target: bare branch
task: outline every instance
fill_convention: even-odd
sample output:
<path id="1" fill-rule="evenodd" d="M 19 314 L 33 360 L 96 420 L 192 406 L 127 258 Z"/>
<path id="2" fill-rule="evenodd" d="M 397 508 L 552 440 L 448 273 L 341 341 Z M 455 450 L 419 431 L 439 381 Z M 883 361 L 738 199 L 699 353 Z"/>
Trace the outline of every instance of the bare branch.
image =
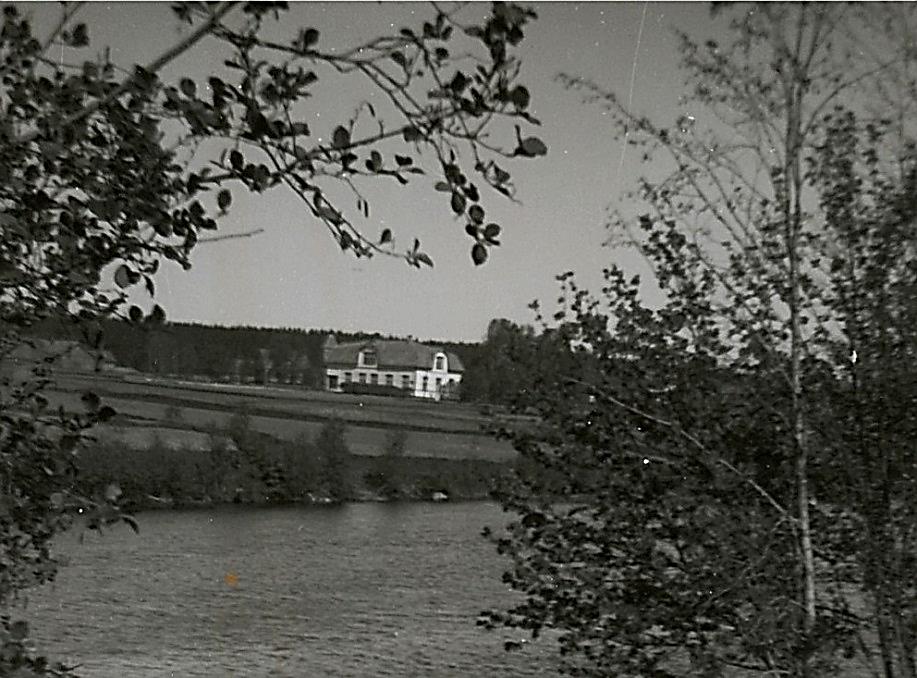
<path id="1" fill-rule="evenodd" d="M 238 233 L 228 234 L 199 238 L 197 243 L 212 243 L 235 239 L 252 237 L 265 232 L 265 229 L 261 228 L 260 228 Z"/>

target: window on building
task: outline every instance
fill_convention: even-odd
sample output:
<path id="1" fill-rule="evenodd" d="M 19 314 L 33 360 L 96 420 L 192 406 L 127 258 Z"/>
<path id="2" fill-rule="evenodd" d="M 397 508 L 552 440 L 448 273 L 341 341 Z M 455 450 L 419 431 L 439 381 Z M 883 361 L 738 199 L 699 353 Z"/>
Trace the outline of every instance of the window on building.
<path id="1" fill-rule="evenodd" d="M 360 372 L 359 374 L 358 372 L 358 377 L 359 383 L 363 384 L 366 383 L 366 374 L 362 372 Z"/>
<path id="2" fill-rule="evenodd" d="M 371 384 L 375 385 L 378 384 L 378 373 L 371 373 L 370 376 L 370 380 Z"/>
<path id="3" fill-rule="evenodd" d="M 436 392 L 438 392 L 441 390 L 442 380 L 441 378 L 436 378 L 435 380 Z"/>
<path id="4" fill-rule="evenodd" d="M 428 378 L 429 377 L 425 376 L 422 379 L 422 391 L 426 392 L 428 389 Z"/>
<path id="5" fill-rule="evenodd" d="M 375 351 L 371 350 L 366 350 L 361 353 L 361 365 L 369 367 L 373 367 L 377 366 L 377 357 Z"/>
<path id="6" fill-rule="evenodd" d="M 352 373 L 350 372 L 345 372 L 343 382 L 347 383 L 352 381 Z"/>
<path id="7" fill-rule="evenodd" d="M 434 369 L 438 371 L 445 371 L 445 356 L 437 355 L 435 359 Z"/>
<path id="8" fill-rule="evenodd" d="M 394 375 L 392 374 L 386 374 L 385 377 L 385 384 L 388 386 L 393 386 L 394 384 Z"/>
<path id="9" fill-rule="evenodd" d="M 411 385 L 411 380 L 410 375 L 404 374 L 401 378 L 401 387 L 404 389 L 409 389 Z"/>
<path id="10" fill-rule="evenodd" d="M 338 375 L 328 375 L 328 386 L 329 390 L 334 390 L 338 388 Z"/>

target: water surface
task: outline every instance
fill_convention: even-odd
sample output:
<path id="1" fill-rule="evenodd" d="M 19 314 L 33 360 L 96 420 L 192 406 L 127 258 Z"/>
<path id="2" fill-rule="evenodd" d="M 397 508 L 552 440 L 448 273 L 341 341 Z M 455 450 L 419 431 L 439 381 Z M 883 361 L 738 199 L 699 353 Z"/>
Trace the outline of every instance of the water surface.
<path id="1" fill-rule="evenodd" d="M 87 678 L 144 677 L 293 676 L 504 676 L 509 678 L 554 675 L 551 648 L 530 646 L 522 653 L 506 654 L 501 647 L 508 634 L 476 628 L 475 616 L 482 608 L 510 605 L 515 599 L 499 579 L 504 563 L 479 533 L 483 525 L 500 526 L 505 520 L 498 507 L 487 502 L 448 504 L 357 504 L 340 507 L 246 508 L 141 513 L 141 535 L 120 527 L 100 536 L 89 532 L 82 543 L 68 533 L 58 547 L 72 559 L 53 586 L 32 594 L 28 612 L 40 647 L 56 660 L 82 664 L 80 673 Z"/>

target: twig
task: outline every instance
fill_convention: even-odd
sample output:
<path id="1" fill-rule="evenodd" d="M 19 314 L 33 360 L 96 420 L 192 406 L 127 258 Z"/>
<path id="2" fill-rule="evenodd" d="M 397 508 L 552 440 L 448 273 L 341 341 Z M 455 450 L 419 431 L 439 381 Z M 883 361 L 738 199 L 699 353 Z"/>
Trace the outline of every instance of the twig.
<path id="1" fill-rule="evenodd" d="M 669 429 L 692 444 L 716 463 L 724 467 L 750 486 L 784 517 L 792 521 L 796 520 L 772 495 L 753 479 L 748 477 L 728 461 L 710 451 L 700 440 L 683 429 L 676 423 L 666 420 L 641 410 L 618 399 L 603 389 L 578 379 L 568 378 L 567 382 L 585 387 L 609 402 L 635 415 Z"/>
<path id="2" fill-rule="evenodd" d="M 69 8 L 65 2 L 62 12 L 61 17 L 58 23 L 55 27 L 42 43 L 40 51 L 43 55 L 48 48 L 63 31 L 69 21 L 81 8 L 86 2 L 76 2 Z"/>
<path id="3" fill-rule="evenodd" d="M 252 237 L 259 234 L 263 233 L 265 229 L 261 228 L 238 233 L 201 238 L 198 240 L 198 244 L 205 243 L 210 243 L 223 241 L 233 239 Z"/>
<path id="4" fill-rule="evenodd" d="M 155 73 L 186 51 L 208 34 L 219 21 L 224 16 L 235 6 L 235 2 L 227 2 L 220 6 L 205 23 L 190 35 L 175 45 L 144 67 L 144 71 L 148 73 Z M 136 73 L 124 81 L 105 96 L 96 100 L 59 122 L 57 128 L 64 128 L 90 115 L 123 94 L 133 86 L 138 77 Z M 42 131 L 37 129 L 9 141 L 10 146 L 19 146 L 35 140 L 41 135 Z"/>

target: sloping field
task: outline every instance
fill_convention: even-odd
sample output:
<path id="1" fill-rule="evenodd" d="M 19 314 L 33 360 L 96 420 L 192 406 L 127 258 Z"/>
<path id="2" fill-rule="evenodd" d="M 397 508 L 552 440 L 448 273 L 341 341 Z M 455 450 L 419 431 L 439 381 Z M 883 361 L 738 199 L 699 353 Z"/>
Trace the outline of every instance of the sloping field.
<path id="1" fill-rule="evenodd" d="M 232 416 L 241 411 L 248 413 L 251 429 L 281 439 L 292 440 L 303 435 L 313 438 L 330 418 L 342 419 L 347 426 L 345 437 L 352 453 L 363 456 L 374 456 L 383 453 L 391 430 L 400 429 L 407 433 L 406 454 L 410 456 L 452 459 L 512 460 L 516 454 L 508 443 L 496 440 L 481 431 L 486 419 L 472 406 L 375 396 L 359 396 L 269 387 L 207 384 L 154 379 L 138 375 L 122 376 L 64 374 L 57 377 L 55 387 L 47 393 L 52 405 L 72 410 L 81 409 L 81 394 L 90 389 L 120 414 L 116 425 L 105 427 L 97 436 L 104 440 L 120 441 L 131 447 L 146 447 L 156 438 L 172 446 L 199 447 L 203 433 L 226 428 Z"/>
<path id="2" fill-rule="evenodd" d="M 336 417 L 349 422 L 438 431 L 455 431 L 478 433 L 487 420 L 473 407 L 468 405 L 415 399 L 329 393 L 288 388 L 188 382 L 133 375 L 125 376 L 58 375 L 56 390 L 78 394 L 91 389 L 100 396 L 171 405 L 237 412 L 244 407 L 249 413 L 323 421 Z"/>

